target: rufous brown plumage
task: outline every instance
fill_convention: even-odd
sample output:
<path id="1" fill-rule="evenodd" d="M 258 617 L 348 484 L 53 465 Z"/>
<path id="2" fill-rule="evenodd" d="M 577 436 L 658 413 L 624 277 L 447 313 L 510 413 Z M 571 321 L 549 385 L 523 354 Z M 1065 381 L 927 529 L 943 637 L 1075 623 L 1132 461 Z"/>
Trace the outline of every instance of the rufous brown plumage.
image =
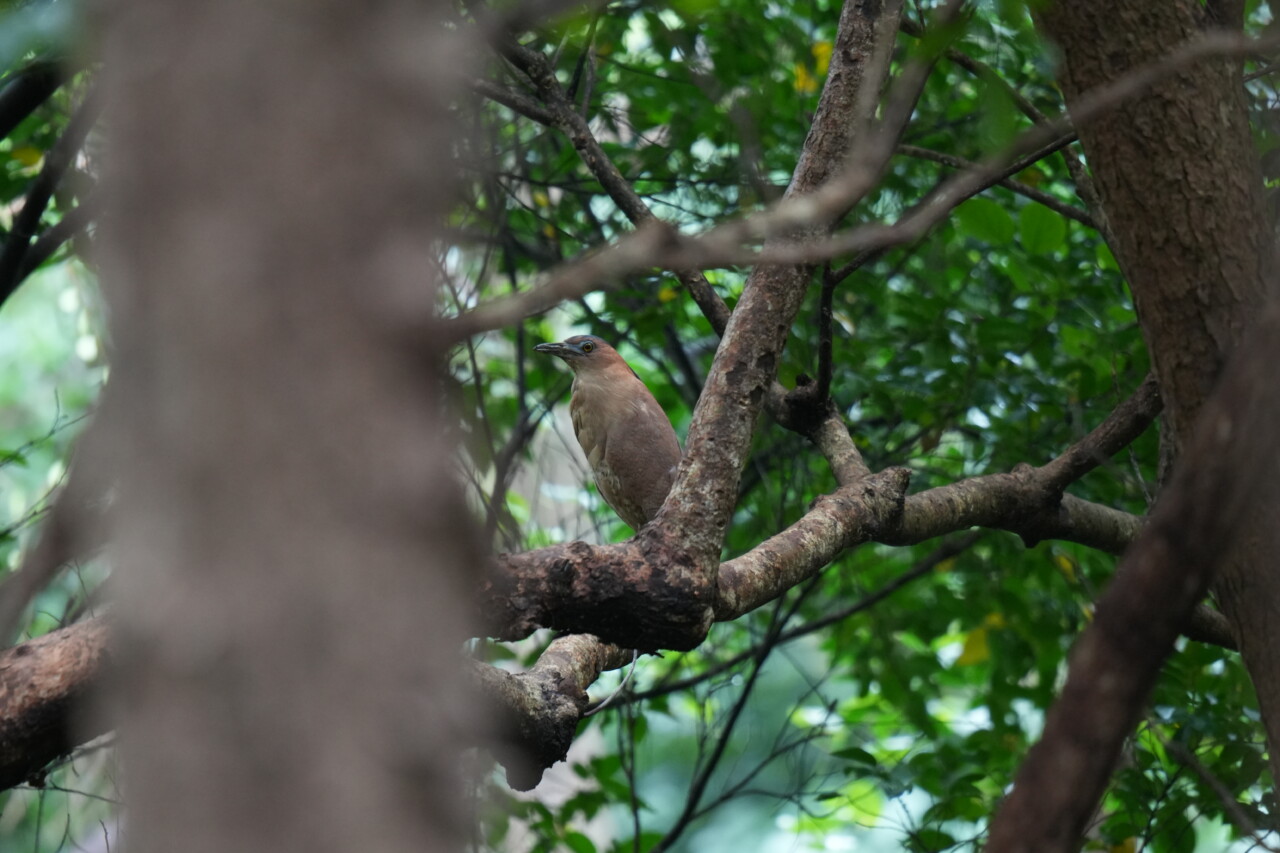
<path id="1" fill-rule="evenodd" d="M 602 497 L 628 525 L 637 531 L 655 516 L 669 492 L 682 452 L 671 423 L 653 395 L 617 351 L 600 337 L 580 334 L 559 343 L 539 344 L 534 350 L 560 357 L 574 373 L 570 407 L 575 434 L 589 462 Z"/>

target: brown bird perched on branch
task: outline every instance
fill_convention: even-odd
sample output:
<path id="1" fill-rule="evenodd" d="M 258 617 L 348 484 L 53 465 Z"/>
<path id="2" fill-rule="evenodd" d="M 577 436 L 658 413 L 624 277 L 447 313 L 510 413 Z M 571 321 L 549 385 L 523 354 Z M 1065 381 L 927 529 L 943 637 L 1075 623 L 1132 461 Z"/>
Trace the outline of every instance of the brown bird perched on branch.
<path id="1" fill-rule="evenodd" d="M 537 344 L 535 350 L 562 358 L 574 374 L 570 407 L 574 431 L 591 467 L 601 495 L 622 520 L 637 531 L 655 516 L 669 492 L 682 452 L 671 423 L 649 390 L 614 348 L 597 336 L 579 335 L 558 343 Z"/>

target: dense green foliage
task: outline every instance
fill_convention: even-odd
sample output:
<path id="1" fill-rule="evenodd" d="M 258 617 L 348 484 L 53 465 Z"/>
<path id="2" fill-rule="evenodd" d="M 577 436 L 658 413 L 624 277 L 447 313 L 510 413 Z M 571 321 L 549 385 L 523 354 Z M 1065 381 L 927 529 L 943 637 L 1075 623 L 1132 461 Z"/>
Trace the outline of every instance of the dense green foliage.
<path id="1" fill-rule="evenodd" d="M 1025 543 L 1009 533 L 989 532 L 910 548 L 864 547 L 837 560 L 817 578 L 736 623 L 717 625 L 698 651 L 640 659 L 623 693 L 584 725 L 568 771 L 533 797 L 514 797 L 494 773 L 476 789 L 477 850 L 645 850 L 678 827 L 674 850 L 972 850 L 1038 728 L 1064 674 L 1066 653 L 1115 567 L 1115 558 L 1066 542 Z M 849 273 L 835 284 L 832 392 L 870 466 L 908 465 L 914 490 L 1051 459 L 1104 418 L 1144 377 L 1148 362 L 1123 277 L 1086 211 L 1061 153 L 1027 167 L 1013 180 L 1058 202 L 1054 209 L 1004 186 L 981 193 L 916 244 L 894 249 Z M 548 55 L 616 165 L 658 216 L 692 232 L 762 206 L 780 194 L 796 162 L 824 77 L 840 6 L 827 0 L 757 4 L 728 0 L 674 0 L 661 4 L 612 3 L 597 15 L 572 15 L 523 39 Z M 655 270 L 514 328 L 472 339 L 452 360 L 464 474 L 498 548 L 514 550 L 581 536 L 621 539 L 631 534 L 598 499 L 581 493 L 582 471 L 548 461 L 573 440 L 549 428 L 569 389 L 560 365 L 532 354 L 533 343 L 585 330 L 614 341 L 684 433 L 717 339 L 675 280 Z M 1218 850 L 1239 832 L 1211 780 L 1217 780 L 1258 828 L 1271 827 L 1270 781 L 1248 680 L 1234 652 L 1182 640 L 1090 834 L 1097 849 Z M 457 149 L 467 188 L 452 221 L 457 244 L 441 254 L 447 314 L 534 284 L 538 273 L 632 229 L 563 134 L 474 95 L 456 108 L 466 139 Z M 4 487 L 0 561 L 12 569 L 66 463 L 71 437 L 104 378 L 90 268 L 61 253 L 26 282 L 0 313 L 0 474 Z M 1060 115 L 1051 51 L 1039 38 L 1022 3 L 978 3 L 953 51 L 936 65 L 888 175 L 846 221 L 892 222 L 953 170 L 928 152 L 977 161 L 1032 124 L 1027 108 Z M 835 487 L 826 463 L 801 437 L 762 420 L 725 552 L 736 556 L 800 517 L 813 499 Z M 71 850 L 108 811 L 90 796 L 19 790 L 1 795 L 0 830 L 6 849 Z M 85 87 L 85 71 L 0 141 L 0 223 L 6 230 Z M 1155 480 L 1155 431 L 1070 489 L 1076 496 L 1144 514 Z M 820 275 L 789 341 L 779 377 L 786 386 L 818 372 Z M 99 577 L 94 570 L 66 575 L 37 602 L 30 630 L 43 633 L 77 608 Z M 32 5 L 14 12 L 35 40 L 1 54 L 12 76 L 63 49 Z M 115 796 L 98 765 L 64 768 L 51 778 L 57 786 Z M 535 660 L 543 639 L 481 648 L 488 659 L 516 665 Z M 715 268 L 706 275 L 732 306 L 748 271 Z M 81 196 L 64 186 L 41 221 L 52 227 Z M 504 88 L 531 91 L 496 55 L 487 71 Z M 1261 111 L 1276 96 L 1266 76 L 1251 82 Z M 901 34 L 896 69 L 914 53 L 917 38 Z M 595 688 L 604 697 L 622 678 L 614 672 Z M 75 180 L 92 183 L 92 165 L 80 162 Z M 931 562 L 939 546 L 958 552 Z"/>

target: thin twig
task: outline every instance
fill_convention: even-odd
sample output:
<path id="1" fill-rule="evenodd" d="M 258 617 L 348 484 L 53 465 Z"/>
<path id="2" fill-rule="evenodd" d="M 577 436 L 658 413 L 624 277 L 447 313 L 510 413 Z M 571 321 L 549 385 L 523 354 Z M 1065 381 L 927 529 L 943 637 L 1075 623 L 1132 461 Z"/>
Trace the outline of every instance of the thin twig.
<path id="1" fill-rule="evenodd" d="M 1257 846 L 1269 851 L 1280 849 L 1267 844 L 1263 839 L 1258 828 L 1244 811 L 1234 793 L 1200 761 L 1198 757 L 1180 741 L 1168 740 L 1152 729 L 1163 745 L 1167 753 L 1194 772 L 1200 779 L 1206 783 L 1222 805 L 1228 817 L 1241 833 L 1251 837 Z"/>
<path id="2" fill-rule="evenodd" d="M 1092 216 L 1087 211 L 1062 201 L 1051 195 L 1012 178 L 1004 178 L 999 181 L 998 185 L 1019 194 L 1087 227 L 1096 228 L 1097 226 Z M 902 144 L 898 148 L 899 152 L 908 156 L 927 160 L 958 169 L 973 169 L 979 166 L 974 162 L 958 157 L 918 146 Z"/>
<path id="3" fill-rule="evenodd" d="M 820 404 L 825 404 L 830 397 L 831 384 L 833 371 L 833 316 L 832 303 L 837 282 L 828 263 L 824 267 L 822 273 L 822 286 L 820 296 L 818 316 L 818 360 L 816 397 Z"/>

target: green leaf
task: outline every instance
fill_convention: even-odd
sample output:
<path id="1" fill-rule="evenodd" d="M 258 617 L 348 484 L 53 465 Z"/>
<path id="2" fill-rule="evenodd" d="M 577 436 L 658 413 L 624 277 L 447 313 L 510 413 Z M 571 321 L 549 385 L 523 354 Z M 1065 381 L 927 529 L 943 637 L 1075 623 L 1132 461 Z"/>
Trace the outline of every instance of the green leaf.
<path id="1" fill-rule="evenodd" d="M 953 847 L 956 843 L 955 838 L 947 833 L 934 829 L 925 828 L 914 832 L 907 840 L 907 849 L 916 853 L 933 853 Z"/>
<path id="2" fill-rule="evenodd" d="M 1014 222 L 1008 213 L 1001 205 L 987 198 L 977 197 L 967 201 L 956 210 L 956 218 L 961 232 L 988 244 L 997 245 L 1004 245 L 1012 242 L 1015 232 Z"/>
<path id="3" fill-rule="evenodd" d="M 1119 272 L 1119 266 L 1112 252 L 1105 242 L 1099 240 L 1095 248 L 1096 263 L 1102 269 Z"/>
<path id="4" fill-rule="evenodd" d="M 1039 204 L 1031 204 L 1022 209 L 1019 219 L 1019 230 L 1022 246 L 1029 253 L 1035 255 L 1048 255 L 1062 247 L 1066 237 L 1066 226 L 1064 218 L 1057 213 Z"/>
<path id="5" fill-rule="evenodd" d="M 838 750 L 832 753 L 833 757 L 839 758 L 870 767 L 876 766 L 878 762 L 874 756 L 865 750 L 853 747 Z"/>
<path id="6" fill-rule="evenodd" d="M 565 834 L 564 840 L 569 849 L 576 853 L 596 853 L 596 846 L 588 837 L 578 832 L 570 831 Z"/>

